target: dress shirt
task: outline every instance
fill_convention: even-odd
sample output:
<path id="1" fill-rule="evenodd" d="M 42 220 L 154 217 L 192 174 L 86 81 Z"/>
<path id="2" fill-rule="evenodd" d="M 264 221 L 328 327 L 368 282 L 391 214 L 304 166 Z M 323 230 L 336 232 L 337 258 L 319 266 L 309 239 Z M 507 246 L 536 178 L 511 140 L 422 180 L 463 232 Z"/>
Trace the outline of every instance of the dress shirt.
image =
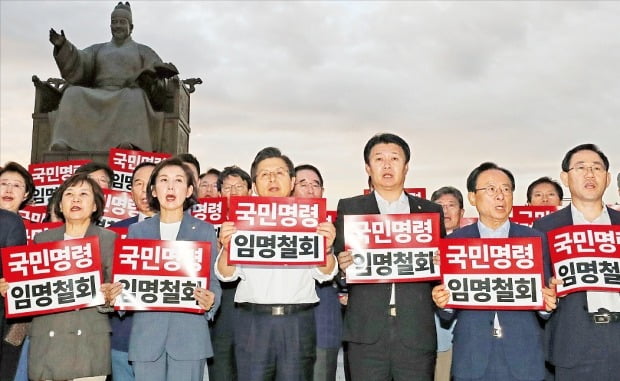
<path id="1" fill-rule="evenodd" d="M 604 308 L 613 312 L 620 312 L 620 294 L 617 292 L 593 291 L 587 291 L 588 311 L 591 313 L 598 312 L 598 308 Z M 571 211 L 573 223 L 575 225 L 611 225 L 611 222 L 609 214 L 604 204 L 602 207 L 602 214 L 592 221 L 588 221 L 580 211 L 571 203 Z"/>
<path id="2" fill-rule="evenodd" d="M 488 227 L 479 220 L 478 219 L 477 223 L 481 238 L 509 238 L 510 220 L 506 220 L 499 228 L 494 230 Z M 496 311 L 494 318 L 494 329 L 498 330 L 501 335 L 501 325 Z"/>
<path id="3" fill-rule="evenodd" d="M 411 212 L 408 198 L 404 192 L 402 192 L 399 198 L 395 202 L 390 202 L 384 199 L 379 193 L 375 191 L 374 193 L 380 213 L 383 214 L 410 214 Z M 395 292 L 394 283 L 391 284 L 390 305 L 396 305 L 395 296 Z"/>
<path id="4" fill-rule="evenodd" d="M 290 304 L 315 303 L 319 301 L 315 288 L 315 280 L 321 283 L 332 279 L 339 269 L 336 264 L 330 274 L 325 274 L 320 271 L 317 266 L 294 266 L 282 265 L 278 266 L 262 265 L 236 265 L 234 273 L 229 277 L 223 276 L 215 267 L 215 273 L 218 279 L 225 282 L 241 279 L 237 287 L 234 300 L 238 303 L 273 304 Z M 220 250 L 217 261 L 224 251 Z"/>

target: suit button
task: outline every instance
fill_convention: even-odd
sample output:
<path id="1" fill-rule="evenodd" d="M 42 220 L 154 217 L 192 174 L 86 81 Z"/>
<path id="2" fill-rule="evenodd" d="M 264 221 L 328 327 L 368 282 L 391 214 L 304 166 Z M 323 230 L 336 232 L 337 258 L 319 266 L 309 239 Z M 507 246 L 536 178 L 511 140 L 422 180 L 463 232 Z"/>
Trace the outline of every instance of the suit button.
<path id="1" fill-rule="evenodd" d="M 49 337 L 54 337 L 55 333 L 53 330 L 51 331 L 49 331 Z"/>
<path id="2" fill-rule="evenodd" d="M 77 331 L 77 335 L 80 336 L 82 332 L 81 331 L 79 328 Z"/>

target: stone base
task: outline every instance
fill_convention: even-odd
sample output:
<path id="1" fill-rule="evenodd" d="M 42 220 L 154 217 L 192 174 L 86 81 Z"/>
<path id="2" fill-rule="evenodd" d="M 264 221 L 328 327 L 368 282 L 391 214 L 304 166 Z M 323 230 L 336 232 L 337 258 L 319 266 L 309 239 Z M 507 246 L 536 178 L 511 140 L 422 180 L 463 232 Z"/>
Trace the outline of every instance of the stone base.
<path id="1" fill-rule="evenodd" d="M 46 151 L 42 153 L 42 162 L 49 162 L 62 161 L 73 160 L 86 159 L 103 164 L 108 164 L 109 151 L 89 151 L 91 152 L 83 151 Z"/>

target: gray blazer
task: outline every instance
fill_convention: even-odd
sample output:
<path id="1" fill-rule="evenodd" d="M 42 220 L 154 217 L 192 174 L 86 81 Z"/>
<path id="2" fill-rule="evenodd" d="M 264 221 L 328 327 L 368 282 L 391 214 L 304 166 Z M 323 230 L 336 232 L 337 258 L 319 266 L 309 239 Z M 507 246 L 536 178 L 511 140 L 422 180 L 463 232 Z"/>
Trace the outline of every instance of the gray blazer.
<path id="1" fill-rule="evenodd" d="M 39 316 L 33 318 L 30 330 L 31 340 L 28 361 L 29 366 L 28 373 L 29 379 L 38 380 L 64 380 L 83 377 L 106 375 L 111 373 L 110 335 L 111 331 L 107 314 L 98 312 L 96 307 Z M 104 282 L 109 282 L 111 278 L 112 258 L 116 233 L 91 224 L 84 236 L 98 236 L 99 240 Z M 42 232 L 36 235 L 34 239 L 36 243 L 60 241 L 64 240 L 65 226 Z"/>
<path id="2" fill-rule="evenodd" d="M 215 231 L 212 225 L 197 219 L 185 212 L 176 239 L 182 241 L 203 241 L 211 243 L 210 285 L 209 290 L 215 293 L 216 297 L 214 306 L 210 311 L 203 314 L 176 312 L 142 311 L 134 313 L 132 330 L 129 345 L 129 361 L 156 361 L 165 351 L 177 360 L 198 360 L 211 357 L 213 353 L 209 331 L 208 320 L 212 318 L 220 304 L 221 294 L 221 288 L 214 272 L 215 261 L 217 256 L 217 247 Z M 127 238 L 161 239 L 160 232 L 160 219 L 158 214 L 151 218 L 130 226 Z"/>

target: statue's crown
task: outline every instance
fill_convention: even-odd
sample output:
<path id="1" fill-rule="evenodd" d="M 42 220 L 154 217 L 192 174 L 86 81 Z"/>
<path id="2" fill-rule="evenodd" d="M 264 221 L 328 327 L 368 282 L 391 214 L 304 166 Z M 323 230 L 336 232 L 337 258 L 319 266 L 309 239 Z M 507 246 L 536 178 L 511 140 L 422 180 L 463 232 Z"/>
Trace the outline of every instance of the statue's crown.
<path id="1" fill-rule="evenodd" d="M 112 15 L 118 15 L 127 18 L 131 23 L 132 21 L 132 16 L 130 4 L 129 2 L 119 2 L 115 7 L 112 13 Z"/>
<path id="2" fill-rule="evenodd" d="M 120 0 L 119 3 L 115 6 L 115 10 L 118 9 L 122 9 L 131 12 L 130 2 L 126 2 L 123 4 Z"/>

